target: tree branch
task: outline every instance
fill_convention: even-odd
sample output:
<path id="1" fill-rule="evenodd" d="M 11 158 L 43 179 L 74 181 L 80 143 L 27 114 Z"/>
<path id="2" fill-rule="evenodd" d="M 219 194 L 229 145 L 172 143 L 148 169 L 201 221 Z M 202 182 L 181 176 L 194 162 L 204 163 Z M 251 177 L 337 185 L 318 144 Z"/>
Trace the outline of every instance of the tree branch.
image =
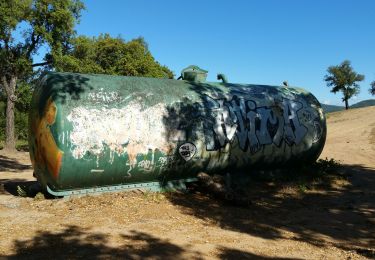
<path id="1" fill-rule="evenodd" d="M 31 65 L 32 67 L 43 66 L 48 65 L 52 63 L 51 61 L 45 61 L 47 62 L 36 63 Z"/>
<path id="2" fill-rule="evenodd" d="M 35 39 L 35 34 L 33 30 L 31 37 L 31 43 L 28 48 L 26 53 L 26 57 L 29 58 L 30 58 L 30 56 L 33 50 L 34 50 L 40 39 L 40 35 L 37 35 Z"/>
<path id="3" fill-rule="evenodd" d="M 2 76 L 1 79 L 2 82 L 1 82 L 7 96 L 9 95 L 9 85 L 7 81 L 5 76 Z"/>
<path id="4" fill-rule="evenodd" d="M 8 44 L 9 40 L 8 39 L 4 39 L 4 46 L 6 51 L 9 51 L 9 42 Z"/>

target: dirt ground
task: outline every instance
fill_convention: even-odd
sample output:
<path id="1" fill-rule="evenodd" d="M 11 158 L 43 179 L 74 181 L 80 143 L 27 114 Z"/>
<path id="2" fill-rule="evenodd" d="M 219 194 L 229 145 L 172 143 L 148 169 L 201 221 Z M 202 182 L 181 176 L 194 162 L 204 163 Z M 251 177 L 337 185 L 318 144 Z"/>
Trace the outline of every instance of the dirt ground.
<path id="1" fill-rule="evenodd" d="M 20 152 L 12 155 L 0 151 L 0 258 L 41 259 L 50 257 L 56 259 L 97 258 L 146 259 L 348 259 L 375 258 L 375 107 L 328 114 L 328 138 L 321 158 L 333 158 L 342 164 L 339 170 L 346 178 L 334 179 L 326 185 L 303 189 L 298 185 L 268 181 L 254 183 L 251 188 L 250 197 L 252 203 L 247 207 L 235 207 L 209 197 L 197 191 L 186 193 L 172 193 L 126 192 L 60 199 L 26 198 L 16 196 L 17 184 L 28 185 L 34 181 L 28 154 Z"/>

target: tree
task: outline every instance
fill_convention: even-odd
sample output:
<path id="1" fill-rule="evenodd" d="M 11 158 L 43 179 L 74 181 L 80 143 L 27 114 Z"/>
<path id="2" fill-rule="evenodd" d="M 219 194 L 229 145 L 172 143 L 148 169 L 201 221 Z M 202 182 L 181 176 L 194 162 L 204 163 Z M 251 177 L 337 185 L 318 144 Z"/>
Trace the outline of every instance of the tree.
<path id="1" fill-rule="evenodd" d="M 74 26 L 78 21 L 80 12 L 84 7 L 80 0 L 0 0 L 0 87 L 3 91 L 6 99 L 6 128 L 5 135 L 6 137 L 4 149 L 11 151 L 15 149 L 14 126 L 14 117 L 15 101 L 17 100 L 16 91 L 17 82 L 22 79 L 29 76 L 33 72 L 33 67 L 42 66 L 54 63 L 56 59 L 62 56 L 68 49 L 70 45 L 71 39 L 74 34 Z M 38 63 L 33 63 L 33 57 L 42 45 L 48 46 L 50 51 L 45 57 L 44 62 Z M 16 35 L 20 33 L 22 34 L 21 40 L 17 39 Z"/>
<path id="2" fill-rule="evenodd" d="M 55 67 L 56 71 L 84 73 L 95 73 L 115 75 L 136 76 L 140 76 L 162 78 L 173 78 L 173 72 L 166 67 L 159 64 L 153 57 L 148 48 L 147 44 L 143 38 L 139 38 L 126 42 L 122 37 L 113 38 L 107 34 L 103 34 L 98 37 L 91 38 L 84 36 L 80 36 L 75 39 L 72 44 L 73 48 L 65 55 L 56 60 Z"/>
<path id="3" fill-rule="evenodd" d="M 339 65 L 335 66 L 330 66 L 327 70 L 328 74 L 326 75 L 324 79 L 327 83 L 327 87 L 332 87 L 331 92 L 335 93 L 342 92 L 343 96 L 342 100 L 345 102 L 345 108 L 348 109 L 349 107 L 348 100 L 355 95 L 359 94 L 360 88 L 357 82 L 364 81 L 364 75 L 358 74 L 354 71 L 351 65 L 350 61 L 346 60 Z"/>
<path id="4" fill-rule="evenodd" d="M 375 95 L 375 81 L 374 81 L 369 85 L 371 86 L 369 90 L 369 91 L 371 95 Z"/>

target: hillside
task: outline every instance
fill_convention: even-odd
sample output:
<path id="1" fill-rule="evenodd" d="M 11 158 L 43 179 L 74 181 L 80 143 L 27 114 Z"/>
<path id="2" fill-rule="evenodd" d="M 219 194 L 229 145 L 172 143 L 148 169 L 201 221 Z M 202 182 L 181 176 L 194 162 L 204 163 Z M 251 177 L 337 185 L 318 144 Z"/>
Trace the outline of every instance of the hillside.
<path id="1" fill-rule="evenodd" d="M 346 108 L 343 106 L 329 105 L 325 104 L 321 104 L 323 109 L 325 113 L 330 113 L 344 110 Z M 359 108 L 371 106 L 375 106 L 375 99 L 367 99 L 369 100 L 364 100 L 354 104 L 349 107 L 351 108 Z"/>
<path id="2" fill-rule="evenodd" d="M 325 104 L 321 104 L 322 107 L 325 113 L 329 113 L 339 111 L 344 110 L 344 107 L 343 106 L 329 105 Z"/>
<path id="3" fill-rule="evenodd" d="M 371 106 L 375 106 L 375 99 L 371 99 L 367 100 L 361 101 L 351 106 L 351 108 L 358 108 Z"/>
<path id="4" fill-rule="evenodd" d="M 371 107 L 360 108 L 346 111 L 342 111 L 331 113 L 327 119 L 327 123 L 328 131 L 326 145 L 320 158 L 331 157 L 351 165 L 361 165 L 370 167 L 375 169 L 375 110 L 375 106 L 369 106 Z"/>

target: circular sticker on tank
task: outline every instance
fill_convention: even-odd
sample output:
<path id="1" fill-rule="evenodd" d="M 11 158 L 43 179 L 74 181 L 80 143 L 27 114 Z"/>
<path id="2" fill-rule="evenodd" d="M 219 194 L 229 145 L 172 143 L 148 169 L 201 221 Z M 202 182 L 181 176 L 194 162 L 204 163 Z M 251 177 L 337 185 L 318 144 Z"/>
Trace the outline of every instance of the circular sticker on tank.
<path id="1" fill-rule="evenodd" d="M 188 161 L 192 159 L 195 154 L 197 149 L 195 145 L 192 143 L 183 143 L 179 148 L 179 153 L 182 158 L 186 161 Z"/>

